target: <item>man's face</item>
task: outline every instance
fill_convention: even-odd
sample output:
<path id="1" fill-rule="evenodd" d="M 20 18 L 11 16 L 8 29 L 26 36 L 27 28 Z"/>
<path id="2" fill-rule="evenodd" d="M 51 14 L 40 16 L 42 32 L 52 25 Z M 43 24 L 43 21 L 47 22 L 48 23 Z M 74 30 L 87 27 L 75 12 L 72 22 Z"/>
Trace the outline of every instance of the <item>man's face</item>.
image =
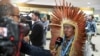
<path id="1" fill-rule="evenodd" d="M 74 27 L 71 25 L 67 24 L 63 26 L 64 28 L 64 32 L 65 36 L 70 37 L 74 36 Z"/>
<path id="2" fill-rule="evenodd" d="M 92 16 L 88 16 L 87 18 L 89 21 L 93 20 Z"/>
<path id="3" fill-rule="evenodd" d="M 13 19 L 15 22 L 19 22 L 20 15 L 19 17 L 19 15 L 15 15 L 14 14 Z"/>
<path id="4" fill-rule="evenodd" d="M 14 9 L 14 15 L 12 17 L 15 22 L 19 22 L 19 18 L 20 18 L 19 14 L 19 10 L 16 6 Z"/>
<path id="5" fill-rule="evenodd" d="M 32 20 L 35 21 L 37 20 L 35 19 L 37 19 L 35 14 L 33 12 L 32 16 Z"/>

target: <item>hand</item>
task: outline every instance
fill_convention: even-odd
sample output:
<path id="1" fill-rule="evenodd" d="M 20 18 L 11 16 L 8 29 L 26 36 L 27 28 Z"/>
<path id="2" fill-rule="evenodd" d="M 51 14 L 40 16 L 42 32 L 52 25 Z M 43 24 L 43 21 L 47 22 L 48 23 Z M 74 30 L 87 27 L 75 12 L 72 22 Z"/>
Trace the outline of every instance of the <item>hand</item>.
<path id="1" fill-rule="evenodd" d="M 51 50 L 51 52 L 52 56 L 56 56 L 56 52 L 57 53 L 55 49 L 53 50 Z"/>
<path id="2" fill-rule="evenodd" d="M 29 42 L 29 37 L 27 35 L 25 38 L 24 36 L 24 41 L 27 42 Z"/>
<path id="3" fill-rule="evenodd" d="M 97 35 L 95 32 L 94 36 L 96 37 Z"/>
<path id="4" fill-rule="evenodd" d="M 96 37 L 96 33 L 94 33 L 93 37 Z"/>

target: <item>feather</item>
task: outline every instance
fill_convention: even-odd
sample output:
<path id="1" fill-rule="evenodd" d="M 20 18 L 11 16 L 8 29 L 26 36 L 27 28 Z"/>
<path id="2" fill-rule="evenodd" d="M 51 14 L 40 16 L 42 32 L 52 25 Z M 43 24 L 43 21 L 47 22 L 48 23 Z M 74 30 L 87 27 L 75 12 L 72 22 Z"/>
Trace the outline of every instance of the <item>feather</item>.
<path id="1" fill-rule="evenodd" d="M 56 4 L 56 6 L 53 11 L 53 16 L 51 17 L 54 17 L 50 20 L 53 22 L 50 22 L 54 25 L 50 25 L 54 27 L 51 27 L 51 31 L 52 29 L 51 34 L 52 32 L 51 36 L 52 36 L 50 44 L 51 48 L 53 46 L 54 48 L 55 44 L 54 45 L 55 42 L 57 37 L 60 37 L 61 29 L 60 25 L 62 24 L 63 19 L 67 19 L 73 21 L 68 23 L 72 23 L 73 22 L 77 23 L 78 34 L 74 41 L 73 42 L 69 56 L 83 56 L 83 48 L 86 38 L 85 30 L 85 26 L 86 20 L 84 18 L 85 14 L 77 7 L 75 7 L 66 1 L 64 0 L 59 0 L 59 6 L 57 3 L 58 0 L 55 0 Z M 60 27 L 57 27 L 58 26 Z"/>

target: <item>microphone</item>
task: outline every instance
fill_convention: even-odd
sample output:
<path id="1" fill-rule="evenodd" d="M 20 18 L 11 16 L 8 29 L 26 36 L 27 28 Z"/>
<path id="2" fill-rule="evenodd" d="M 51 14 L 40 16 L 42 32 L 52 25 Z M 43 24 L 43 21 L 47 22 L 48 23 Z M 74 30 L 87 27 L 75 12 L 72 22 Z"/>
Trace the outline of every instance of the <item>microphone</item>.
<path id="1" fill-rule="evenodd" d="M 57 50 L 59 46 L 60 46 L 63 41 L 63 38 L 59 37 L 58 37 L 55 43 L 55 50 Z"/>

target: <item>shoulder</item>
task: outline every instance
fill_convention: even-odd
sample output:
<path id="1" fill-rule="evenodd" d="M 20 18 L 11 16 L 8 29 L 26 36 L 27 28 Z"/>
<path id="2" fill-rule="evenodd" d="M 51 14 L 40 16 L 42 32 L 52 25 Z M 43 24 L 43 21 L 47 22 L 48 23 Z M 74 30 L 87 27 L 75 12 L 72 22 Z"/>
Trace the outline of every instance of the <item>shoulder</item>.
<path id="1" fill-rule="evenodd" d="M 34 25 L 43 26 L 43 23 L 40 21 L 39 21 L 35 23 L 36 24 Z"/>
<path id="2" fill-rule="evenodd" d="M 43 29 L 43 25 L 39 22 L 35 22 L 37 23 L 34 23 L 34 25 L 33 29 Z"/>
<path id="3" fill-rule="evenodd" d="M 94 22 L 93 20 L 92 24 L 96 24 L 95 20 Z"/>

